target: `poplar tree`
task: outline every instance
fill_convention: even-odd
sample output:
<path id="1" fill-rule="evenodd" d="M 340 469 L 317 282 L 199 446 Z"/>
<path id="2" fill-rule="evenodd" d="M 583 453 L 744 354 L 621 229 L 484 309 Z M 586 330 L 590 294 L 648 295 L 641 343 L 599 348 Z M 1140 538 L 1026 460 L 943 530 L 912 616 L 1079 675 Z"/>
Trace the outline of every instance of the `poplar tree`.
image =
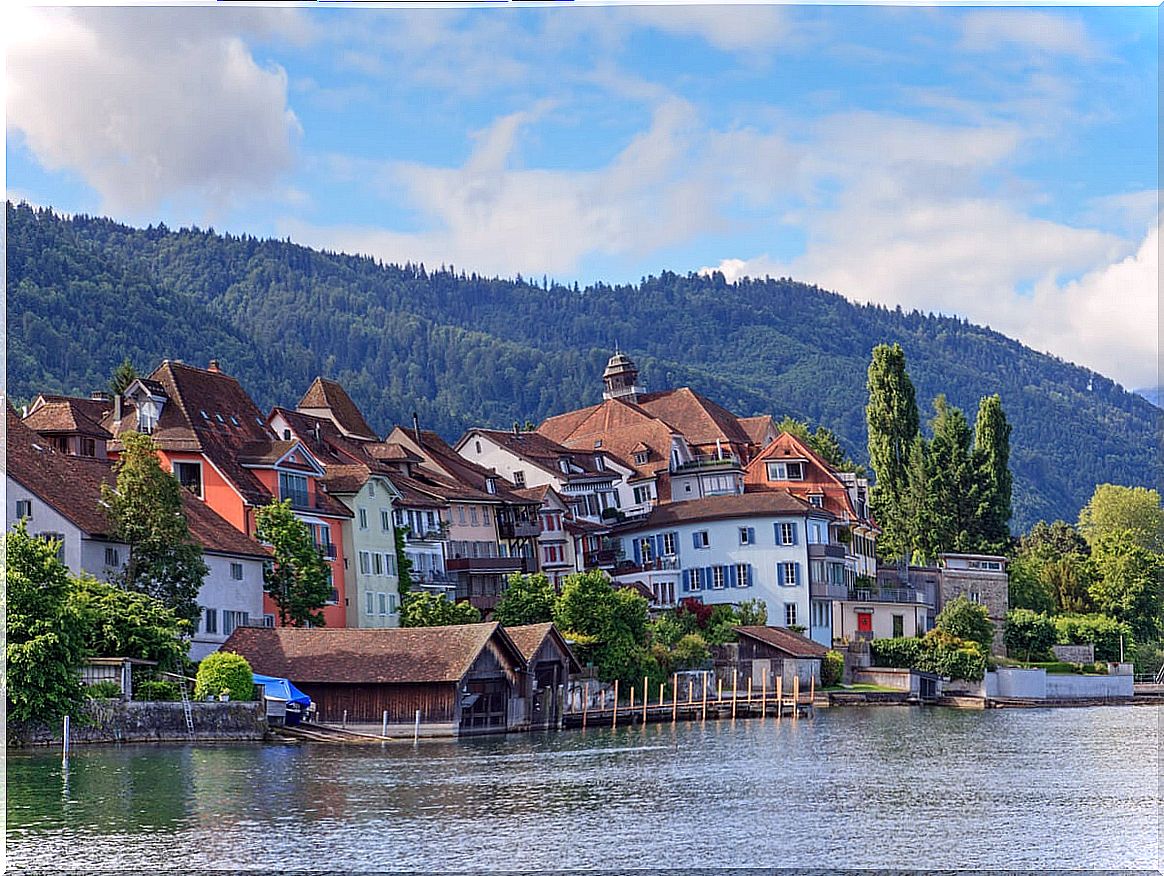
<path id="1" fill-rule="evenodd" d="M 906 489 L 902 497 L 902 517 L 906 523 L 907 555 L 911 562 L 922 566 L 934 562 L 941 546 L 937 539 L 938 529 L 935 524 L 935 512 L 932 489 L 933 466 L 930 457 L 930 448 L 920 434 L 915 437 L 911 446 Z"/>
<path id="2" fill-rule="evenodd" d="M 182 488 L 175 477 L 161 468 L 153 440 L 147 435 L 129 431 L 122 436 L 123 449 L 113 469 L 116 476 L 116 486 L 102 485 L 102 496 L 114 539 L 129 545 L 127 564 L 111 580 L 125 589 L 157 598 L 178 617 L 195 624 L 200 614 L 197 596 L 208 569 L 202 557 L 202 549 L 191 537 L 183 509 Z"/>
<path id="3" fill-rule="evenodd" d="M 910 454 L 920 424 L 914 388 L 905 369 L 905 356 L 900 344 L 890 345 L 881 344 L 873 349 L 867 384 L 869 398 L 866 410 L 869 457 L 876 479 L 871 491 L 870 502 L 874 516 L 883 531 L 879 543 L 886 557 L 906 556 L 910 548 L 909 524 L 902 512 L 902 498 L 907 489 Z"/>
<path id="4" fill-rule="evenodd" d="M 1002 408 L 1000 395 L 981 398 L 975 422 L 974 461 L 978 491 L 977 496 L 975 541 L 979 550 L 998 552 L 1006 551 L 1010 544 L 1010 532 L 1009 525 L 1012 514 L 1012 476 L 1009 465 L 1011 427 Z"/>
<path id="5" fill-rule="evenodd" d="M 934 416 L 930 423 L 932 434 L 930 453 L 932 467 L 931 496 L 933 513 L 932 524 L 935 529 L 935 541 L 941 551 L 965 551 L 975 549 L 976 519 L 978 487 L 972 455 L 972 435 L 964 414 L 959 408 L 948 403 L 943 394 L 934 399 Z"/>

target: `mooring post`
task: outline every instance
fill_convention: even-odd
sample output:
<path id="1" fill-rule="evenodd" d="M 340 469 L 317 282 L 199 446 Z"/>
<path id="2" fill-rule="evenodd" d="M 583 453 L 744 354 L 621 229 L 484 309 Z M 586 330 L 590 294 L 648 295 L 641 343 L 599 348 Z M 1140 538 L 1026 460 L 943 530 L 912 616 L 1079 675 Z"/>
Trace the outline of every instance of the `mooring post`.
<path id="1" fill-rule="evenodd" d="M 414 732 L 414 744 L 418 743 L 421 715 L 421 710 L 417 709 L 415 713 Z"/>
<path id="2" fill-rule="evenodd" d="M 616 728 L 617 723 L 619 688 L 619 681 L 617 678 L 614 683 L 613 698 L 612 729 Z"/>
<path id="3" fill-rule="evenodd" d="M 63 754 L 66 755 L 69 753 L 70 743 L 70 716 L 65 715 L 63 719 Z"/>
<path id="4" fill-rule="evenodd" d="M 799 717 L 799 676 L 798 674 L 794 676 L 793 687 L 793 718 L 795 719 Z"/>
<path id="5" fill-rule="evenodd" d="M 762 718 L 766 717 L 766 704 L 767 682 L 767 677 L 768 673 L 766 669 L 762 677 L 761 704 L 761 716 Z"/>
<path id="6" fill-rule="evenodd" d="M 702 697 L 701 720 L 706 721 L 707 705 L 707 693 L 708 679 L 707 674 L 705 671 L 702 676 L 703 680 L 702 689 Z"/>
<path id="7" fill-rule="evenodd" d="M 642 722 L 645 727 L 647 721 L 649 696 L 648 689 L 649 677 L 644 677 L 644 688 L 642 702 Z"/>
<path id="8" fill-rule="evenodd" d="M 584 684 L 584 690 L 582 704 L 582 729 L 586 729 L 589 694 L 589 683 L 587 680 Z"/>
<path id="9" fill-rule="evenodd" d="M 675 723 L 677 719 L 678 696 L 677 677 L 677 673 L 673 673 L 672 706 L 672 722 Z"/>
<path id="10" fill-rule="evenodd" d="M 630 691 L 630 697 L 629 706 L 631 718 L 633 724 L 633 716 L 635 705 L 635 686 L 632 684 Z"/>
<path id="11" fill-rule="evenodd" d="M 342 727 L 346 730 L 348 710 L 344 709 L 342 715 Z"/>
<path id="12" fill-rule="evenodd" d="M 387 734 L 388 711 L 384 709 L 382 716 L 382 729 L 381 736 L 386 738 Z"/>
<path id="13" fill-rule="evenodd" d="M 777 675 L 775 679 L 776 689 L 776 698 L 777 706 L 776 715 L 778 720 L 782 718 L 783 702 L 782 675 Z"/>
<path id="14" fill-rule="evenodd" d="M 738 672 L 733 670 L 733 678 L 732 695 L 733 699 L 732 706 L 732 719 L 734 720 L 737 715 L 737 699 L 738 677 Z"/>
<path id="15" fill-rule="evenodd" d="M 747 681 L 747 701 L 750 708 L 753 700 L 753 680 L 750 676 Z"/>

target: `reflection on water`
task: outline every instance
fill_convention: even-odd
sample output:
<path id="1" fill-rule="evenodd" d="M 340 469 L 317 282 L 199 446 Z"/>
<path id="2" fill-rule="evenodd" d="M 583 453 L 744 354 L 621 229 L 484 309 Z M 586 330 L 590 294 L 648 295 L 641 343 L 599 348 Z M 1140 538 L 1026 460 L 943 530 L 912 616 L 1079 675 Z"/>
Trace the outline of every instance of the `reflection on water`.
<path id="1" fill-rule="evenodd" d="M 512 869 L 653 866 L 1155 867 L 1158 857 L 1158 709 L 1127 708 L 970 712 L 898 708 L 823 709 L 814 720 L 729 721 L 483 738 L 399 746 L 136 746 L 75 749 L 65 768 L 59 753 L 11 754 L 7 761 L 7 849 L 10 867 L 98 867 L 169 866 L 385 869 Z"/>

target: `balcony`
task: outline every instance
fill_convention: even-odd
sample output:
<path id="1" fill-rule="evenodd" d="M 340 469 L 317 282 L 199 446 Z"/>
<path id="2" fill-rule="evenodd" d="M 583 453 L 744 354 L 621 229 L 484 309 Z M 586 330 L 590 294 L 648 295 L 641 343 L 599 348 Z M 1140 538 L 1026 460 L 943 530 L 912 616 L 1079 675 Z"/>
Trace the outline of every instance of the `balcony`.
<path id="1" fill-rule="evenodd" d="M 445 564 L 447 572 L 493 572 L 506 574 L 514 572 L 525 572 L 527 563 L 533 563 L 522 557 L 482 557 L 472 558 L 466 557 L 447 559 Z"/>
<path id="2" fill-rule="evenodd" d="M 447 529 L 444 527 L 432 527 L 434 528 L 408 529 L 405 530 L 405 537 L 408 542 L 426 542 L 445 540 L 447 537 Z"/>
<path id="3" fill-rule="evenodd" d="M 843 560 L 846 556 L 845 546 L 838 543 L 832 543 L 826 544 L 822 543 L 812 544 L 807 544 L 808 556 L 811 559 L 822 559 L 826 558 Z"/>
<path id="4" fill-rule="evenodd" d="M 519 520 L 515 521 L 505 520 L 499 520 L 497 524 L 499 537 L 506 539 L 535 538 L 539 536 L 541 532 L 540 524 L 535 521 Z"/>
<path id="5" fill-rule="evenodd" d="M 688 461 L 672 465 L 670 469 L 672 473 L 685 473 L 711 469 L 723 469 L 730 470 L 743 468 L 740 461 L 734 454 L 724 454 L 720 456 L 698 456 Z"/>
<path id="6" fill-rule="evenodd" d="M 321 544 L 317 544 L 316 546 L 321 556 L 322 557 L 327 560 L 335 560 L 337 557 L 337 546 L 333 543 L 325 543 Z"/>
<path id="7" fill-rule="evenodd" d="M 613 567 L 618 557 L 618 551 L 614 549 L 600 549 L 600 550 L 589 552 L 585 554 L 585 560 L 584 564 L 586 568 L 607 567 Z"/>
<path id="8" fill-rule="evenodd" d="M 906 588 L 884 588 L 880 589 L 849 589 L 847 597 L 847 601 L 868 602 L 882 602 L 906 604 L 919 604 L 928 605 L 926 594 L 922 591 Z"/>
<path id="9" fill-rule="evenodd" d="M 832 583 L 825 581 L 810 581 L 809 592 L 811 598 L 832 600 L 837 601 L 846 600 L 849 596 L 849 590 L 846 585 L 842 584 Z"/>

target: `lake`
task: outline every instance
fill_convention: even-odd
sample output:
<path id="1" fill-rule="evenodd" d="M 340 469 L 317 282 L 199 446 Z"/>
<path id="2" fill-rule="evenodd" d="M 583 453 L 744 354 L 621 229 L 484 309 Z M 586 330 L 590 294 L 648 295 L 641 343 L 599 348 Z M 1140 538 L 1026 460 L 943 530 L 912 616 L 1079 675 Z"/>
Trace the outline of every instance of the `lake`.
<path id="1" fill-rule="evenodd" d="M 380 746 L 271 745 L 76 747 L 64 766 L 60 752 L 10 752 L 7 761 L 7 859 L 9 868 L 197 867 L 210 869 L 493 870 L 656 867 L 1153 868 L 1159 860 L 1159 708 L 1145 707 L 969 711 L 934 708 L 821 708 L 813 719 L 714 721 Z"/>

